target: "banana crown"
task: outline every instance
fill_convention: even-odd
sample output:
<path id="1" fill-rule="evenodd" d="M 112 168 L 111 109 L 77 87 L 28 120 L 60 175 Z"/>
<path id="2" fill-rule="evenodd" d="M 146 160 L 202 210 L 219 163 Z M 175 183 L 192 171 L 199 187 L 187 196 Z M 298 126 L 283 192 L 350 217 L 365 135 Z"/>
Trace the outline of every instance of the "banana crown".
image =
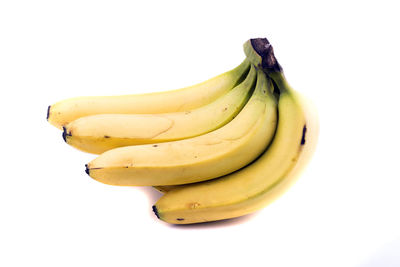
<path id="1" fill-rule="evenodd" d="M 258 70 L 257 88 L 268 81 L 273 84 L 275 91 L 267 90 L 279 97 L 278 102 L 279 118 L 275 134 L 271 143 L 263 153 L 254 161 L 246 167 L 217 179 L 173 189 L 160 198 L 153 209 L 158 218 L 170 223 L 183 224 L 219 220 L 241 216 L 260 209 L 284 193 L 293 183 L 315 147 L 313 141 L 316 125 L 310 119 L 306 109 L 298 94 L 290 88 L 283 74 L 282 69 L 274 55 L 272 47 L 266 38 L 250 39 L 243 45 L 247 58 Z"/>

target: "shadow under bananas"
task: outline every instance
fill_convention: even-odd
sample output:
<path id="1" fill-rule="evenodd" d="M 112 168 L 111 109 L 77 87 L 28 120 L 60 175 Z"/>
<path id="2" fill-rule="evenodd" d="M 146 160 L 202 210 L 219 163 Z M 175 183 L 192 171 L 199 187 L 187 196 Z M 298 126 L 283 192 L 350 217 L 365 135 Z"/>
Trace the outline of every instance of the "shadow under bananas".
<path id="1" fill-rule="evenodd" d="M 144 193 L 146 195 L 150 205 L 150 208 L 163 194 L 155 189 L 149 186 L 136 186 L 135 189 L 137 189 Z M 155 216 L 153 212 L 152 214 Z M 151 211 L 151 208 L 150 209 Z"/>

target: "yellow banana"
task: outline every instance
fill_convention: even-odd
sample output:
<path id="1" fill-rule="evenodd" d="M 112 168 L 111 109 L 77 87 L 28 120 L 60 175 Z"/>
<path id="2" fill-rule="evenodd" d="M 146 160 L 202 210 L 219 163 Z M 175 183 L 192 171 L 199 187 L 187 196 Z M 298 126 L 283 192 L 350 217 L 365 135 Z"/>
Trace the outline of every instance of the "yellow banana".
<path id="1" fill-rule="evenodd" d="M 190 111 L 159 114 L 103 114 L 84 117 L 78 119 L 65 126 L 63 135 L 64 139 L 68 144 L 86 152 L 98 154 L 114 148 L 142 144 L 151 144 L 179 140 L 198 136 L 212 131 L 221 127 L 233 119 L 240 111 L 251 95 L 256 79 L 256 70 L 252 67 L 249 73 L 245 80 L 233 89 L 210 104 L 201 107 Z"/>
<path id="2" fill-rule="evenodd" d="M 272 48 L 266 39 L 253 39 L 245 44 L 245 52 L 249 59 L 256 65 L 263 68 L 274 81 L 279 91 L 278 112 L 279 116 L 277 130 L 272 142 L 266 151 L 253 163 L 233 173 L 220 178 L 192 185 L 180 186 L 169 191 L 158 200 L 153 209 L 158 218 L 169 223 L 178 224 L 185 224 L 219 220 L 241 216 L 260 209 L 284 193 L 296 179 L 300 171 L 311 157 L 316 145 L 318 125 L 315 113 L 309 111 L 308 106 L 297 93 L 291 89 L 283 75 L 282 70 L 275 57 Z"/>
<path id="3" fill-rule="evenodd" d="M 81 117 L 99 114 L 144 114 L 178 112 L 194 109 L 212 102 L 229 91 L 243 80 L 249 69 L 249 62 L 245 59 L 239 66 L 229 71 L 204 82 L 188 87 L 180 89 L 162 92 L 132 95 L 106 96 L 91 96 L 71 98 L 56 103 L 48 107 L 47 118 L 50 123 L 58 128 L 62 129 L 67 124 Z"/>
<path id="4" fill-rule="evenodd" d="M 230 173 L 239 169 L 251 162 L 264 151 L 272 139 L 276 129 L 277 117 L 277 106 L 273 91 L 272 81 L 267 77 L 262 70 L 258 70 L 256 87 L 250 99 L 238 115 L 229 123 L 217 130 L 197 137 L 179 141 L 147 145 L 123 147 L 110 150 L 97 157 L 87 165 L 87 173 L 93 178 L 104 183 L 114 185 L 172 185 L 193 183 L 210 179 Z"/>

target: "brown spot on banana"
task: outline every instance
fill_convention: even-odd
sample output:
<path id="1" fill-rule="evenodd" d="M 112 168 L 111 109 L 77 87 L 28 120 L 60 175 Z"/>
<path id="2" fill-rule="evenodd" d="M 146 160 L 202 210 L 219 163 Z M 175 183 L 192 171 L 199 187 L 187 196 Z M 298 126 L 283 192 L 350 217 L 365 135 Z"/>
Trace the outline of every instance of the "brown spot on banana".
<path id="1" fill-rule="evenodd" d="M 200 203 L 196 202 L 192 202 L 194 203 L 189 203 L 188 205 L 190 209 L 194 209 L 200 206 Z"/>

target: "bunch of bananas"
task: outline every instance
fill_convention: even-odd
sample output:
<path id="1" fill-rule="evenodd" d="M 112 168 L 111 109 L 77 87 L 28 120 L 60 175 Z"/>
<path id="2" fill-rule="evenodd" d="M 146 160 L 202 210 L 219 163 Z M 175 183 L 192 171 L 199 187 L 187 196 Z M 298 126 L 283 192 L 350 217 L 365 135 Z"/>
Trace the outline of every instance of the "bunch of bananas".
<path id="1" fill-rule="evenodd" d="M 315 112 L 309 109 L 309 103 L 290 87 L 267 39 L 266 38 L 249 39 L 244 45 L 246 59 L 236 68 L 197 85 L 172 91 L 135 95 L 83 97 L 68 99 L 48 107 L 47 119 L 51 124 L 63 130 L 63 137 L 66 143 L 80 150 L 100 155 L 86 165 L 86 173 L 96 180 L 109 185 L 132 186 L 152 186 L 165 194 L 153 205 L 153 211 L 159 219 L 172 224 L 188 224 L 232 218 L 248 214 L 260 209 L 280 195 L 291 185 L 313 153 L 316 145 L 318 126 Z"/>

